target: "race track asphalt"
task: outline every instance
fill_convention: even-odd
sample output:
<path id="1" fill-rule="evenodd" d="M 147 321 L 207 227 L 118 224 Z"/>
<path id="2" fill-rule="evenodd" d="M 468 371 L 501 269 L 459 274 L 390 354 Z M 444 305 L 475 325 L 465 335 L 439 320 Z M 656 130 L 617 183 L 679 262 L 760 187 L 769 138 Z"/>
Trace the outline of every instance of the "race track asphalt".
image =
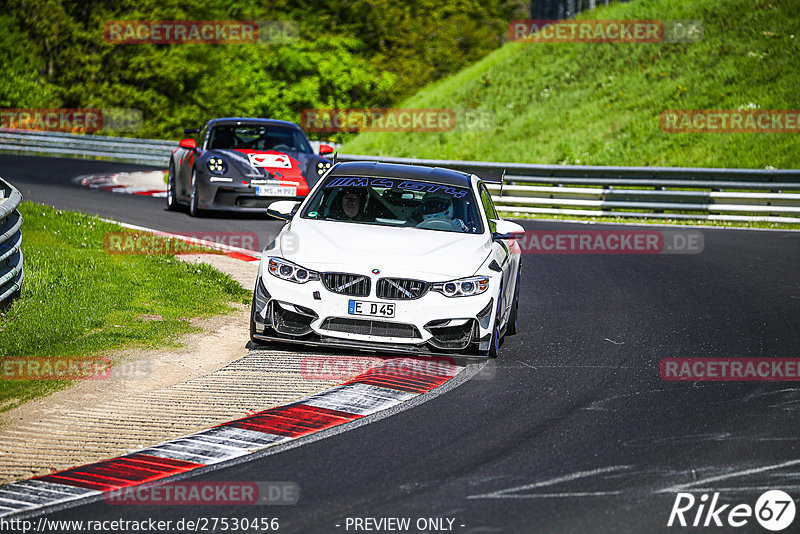
<path id="1" fill-rule="evenodd" d="M 297 505 L 260 507 L 113 506 L 100 502 L 51 513 L 48 518 L 93 520 L 147 518 L 170 520 L 204 517 L 279 517 L 281 532 L 354 532 L 352 518 L 404 518 L 454 518 L 453 532 L 644 532 L 698 530 L 665 527 L 678 491 L 719 495 L 719 504 L 753 504 L 766 489 L 780 489 L 800 498 L 800 389 L 795 382 L 666 382 L 659 377 L 659 361 L 672 357 L 800 357 L 800 232 L 703 229 L 704 252 L 690 255 L 525 255 L 518 335 L 507 339 L 500 357 L 467 382 L 416 407 L 360 427 L 235 466 L 199 475 L 191 480 L 294 481 L 301 487 Z M 168 231 L 196 230 L 199 223 L 222 231 L 256 230 L 267 239 L 276 233 L 281 223 L 262 219 L 215 217 L 198 220 L 164 210 L 164 200 L 87 190 L 70 182 L 77 175 L 144 168 L 126 164 L 0 155 L 0 175 L 17 186 L 27 199 Z M 526 230 L 621 228 L 526 220 Z M 737 532 L 764 532 L 753 518 Z"/>

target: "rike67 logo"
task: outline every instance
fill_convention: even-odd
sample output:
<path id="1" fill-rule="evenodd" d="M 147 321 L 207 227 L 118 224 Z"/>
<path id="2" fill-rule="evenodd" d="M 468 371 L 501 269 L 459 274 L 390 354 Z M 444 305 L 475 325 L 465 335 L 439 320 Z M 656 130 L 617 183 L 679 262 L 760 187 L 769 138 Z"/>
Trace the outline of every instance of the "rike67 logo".
<path id="1" fill-rule="evenodd" d="M 698 499 L 692 493 L 678 493 L 672 507 L 667 526 L 696 527 L 730 527 L 737 528 L 753 524 L 753 518 L 765 529 L 772 531 L 782 531 L 791 525 L 795 517 L 796 509 L 794 500 L 786 493 L 780 490 L 769 490 L 760 496 L 753 507 L 746 503 L 734 504 L 718 504 L 720 493 L 716 492 L 710 498 L 708 494 L 702 494 Z"/>

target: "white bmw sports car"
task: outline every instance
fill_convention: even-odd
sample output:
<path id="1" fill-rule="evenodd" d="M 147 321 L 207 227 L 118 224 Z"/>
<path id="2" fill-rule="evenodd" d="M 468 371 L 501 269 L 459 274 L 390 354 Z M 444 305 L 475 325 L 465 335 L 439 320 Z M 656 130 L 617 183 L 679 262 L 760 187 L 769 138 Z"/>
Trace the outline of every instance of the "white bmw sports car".
<path id="1" fill-rule="evenodd" d="M 513 238 L 525 231 L 519 224 L 499 219 L 486 185 L 476 176 L 442 168 L 367 162 L 335 164 L 302 202 L 280 201 L 269 205 L 269 214 L 289 221 L 262 255 L 252 306 L 250 335 L 254 343 L 292 342 L 310 345 L 329 345 L 372 351 L 418 354 L 457 353 L 496 357 L 503 338 L 516 332 L 521 256 Z"/>

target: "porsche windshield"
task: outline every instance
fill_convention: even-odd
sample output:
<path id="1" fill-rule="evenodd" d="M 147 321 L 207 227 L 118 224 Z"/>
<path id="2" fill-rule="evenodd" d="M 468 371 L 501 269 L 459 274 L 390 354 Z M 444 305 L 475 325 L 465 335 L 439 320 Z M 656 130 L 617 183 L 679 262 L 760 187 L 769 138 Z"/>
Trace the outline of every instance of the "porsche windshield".
<path id="1" fill-rule="evenodd" d="M 208 149 L 241 149 L 287 151 L 311 153 L 312 149 L 302 132 L 296 129 L 277 126 L 253 125 L 221 125 L 212 129 L 208 143 Z"/>
<path id="2" fill-rule="evenodd" d="M 407 227 L 465 233 L 483 233 L 483 228 L 474 196 L 469 188 L 412 180 L 392 178 L 335 176 L 329 178 L 315 193 L 302 213 L 302 218 L 399 227 Z"/>

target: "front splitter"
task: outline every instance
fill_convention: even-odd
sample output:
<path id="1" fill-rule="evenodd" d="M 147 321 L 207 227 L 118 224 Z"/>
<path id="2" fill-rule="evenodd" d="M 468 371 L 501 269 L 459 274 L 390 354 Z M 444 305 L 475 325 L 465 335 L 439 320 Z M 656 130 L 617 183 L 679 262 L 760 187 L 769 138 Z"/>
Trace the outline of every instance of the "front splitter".
<path id="1" fill-rule="evenodd" d="M 407 347 L 398 345 L 382 344 L 378 342 L 365 342 L 334 338 L 308 339 L 297 339 L 271 336 L 255 333 L 252 338 L 261 341 L 279 343 L 286 343 L 316 347 L 338 348 L 356 350 L 363 352 L 440 357 L 454 357 L 483 360 L 489 357 L 476 354 L 467 354 L 456 351 L 438 351 L 432 350 L 426 345 L 411 345 Z"/>

